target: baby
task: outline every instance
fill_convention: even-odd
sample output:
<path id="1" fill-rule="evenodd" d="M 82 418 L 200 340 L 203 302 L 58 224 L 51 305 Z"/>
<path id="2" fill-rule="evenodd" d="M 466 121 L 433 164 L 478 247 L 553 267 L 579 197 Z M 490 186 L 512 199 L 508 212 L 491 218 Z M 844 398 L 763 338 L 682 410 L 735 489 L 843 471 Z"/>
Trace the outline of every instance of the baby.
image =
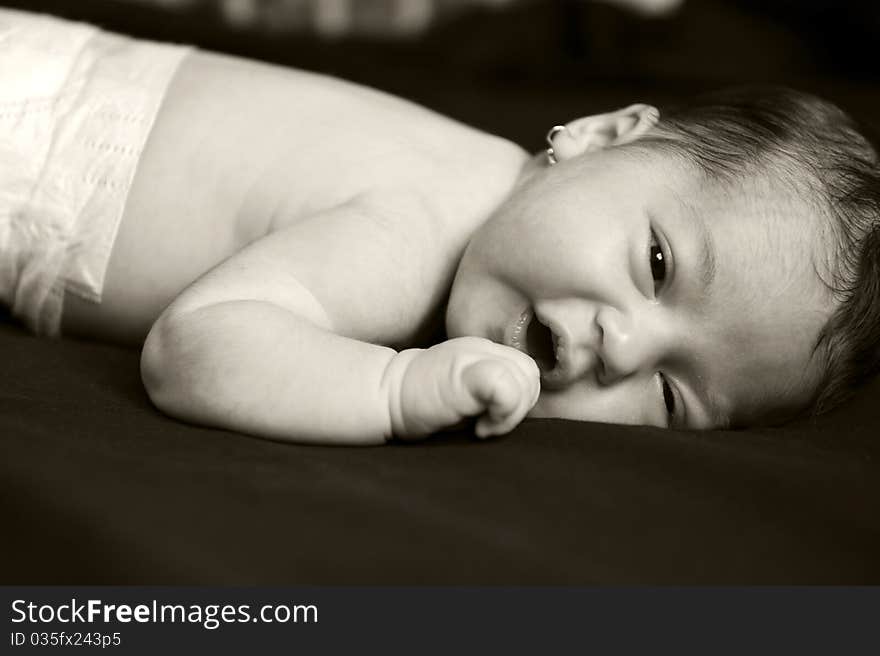
<path id="1" fill-rule="evenodd" d="M 174 46 L 130 40 L 83 25 L 1 11 L 3 158 L 0 299 L 34 331 L 142 344 L 142 380 L 156 407 L 179 419 L 281 440 L 341 444 L 378 444 L 393 438 L 419 438 L 473 421 L 478 437 L 509 433 L 526 415 L 698 429 L 775 422 L 834 405 L 877 368 L 880 177 L 876 152 L 843 112 L 821 99 L 782 89 L 721 93 L 669 114 L 642 103 L 552 128 L 547 150 L 531 156 L 516 145 L 382 93 L 331 78 Z"/>

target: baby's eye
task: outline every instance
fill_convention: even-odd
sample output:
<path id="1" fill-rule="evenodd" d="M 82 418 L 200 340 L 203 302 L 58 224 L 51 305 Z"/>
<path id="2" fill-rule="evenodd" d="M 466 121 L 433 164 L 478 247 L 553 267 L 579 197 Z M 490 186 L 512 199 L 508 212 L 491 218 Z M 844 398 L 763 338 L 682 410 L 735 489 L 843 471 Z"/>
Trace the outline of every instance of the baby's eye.
<path id="1" fill-rule="evenodd" d="M 671 386 L 664 375 L 658 372 L 658 374 L 661 384 L 663 400 L 667 415 L 667 425 L 671 426 L 674 420 L 676 407 L 675 396 Z"/>
<path id="2" fill-rule="evenodd" d="M 651 230 L 649 248 L 649 258 L 652 278 L 655 284 L 654 285 L 655 292 L 661 287 L 666 278 L 667 274 L 666 257 L 659 243 L 653 230 Z"/>

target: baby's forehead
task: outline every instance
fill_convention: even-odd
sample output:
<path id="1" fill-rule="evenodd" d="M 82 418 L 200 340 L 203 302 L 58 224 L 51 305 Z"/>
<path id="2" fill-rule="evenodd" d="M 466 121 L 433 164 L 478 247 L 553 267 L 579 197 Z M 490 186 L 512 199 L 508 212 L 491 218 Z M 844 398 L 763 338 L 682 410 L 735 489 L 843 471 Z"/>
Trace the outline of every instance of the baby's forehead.
<path id="1" fill-rule="evenodd" d="M 718 174 L 707 171 L 692 161 L 673 158 L 672 162 L 658 162 L 662 167 L 660 175 L 668 181 L 666 187 L 669 195 L 691 213 L 700 215 L 708 222 L 735 222 L 741 231 L 761 243 L 814 245 L 821 246 L 833 242 L 832 211 L 823 195 L 817 188 L 819 183 L 811 174 L 802 174 L 773 162 L 746 166 L 741 173 Z"/>
<path id="2" fill-rule="evenodd" d="M 701 222 L 711 236 L 718 266 L 730 268 L 734 277 L 738 271 L 743 278 L 751 271 L 756 282 L 767 294 L 782 288 L 798 288 L 798 293 L 824 290 L 832 268 L 834 236 L 828 220 L 816 205 L 770 185 L 763 189 L 758 185 L 745 184 L 709 190 L 701 190 L 693 202 L 684 199 L 683 206 L 693 213 L 692 220 Z M 783 294 L 779 300 L 795 301 L 791 294 Z"/>
<path id="3" fill-rule="evenodd" d="M 702 218 L 714 243 L 717 273 L 705 311 L 705 322 L 699 328 L 714 332 L 725 356 L 715 363 L 714 372 L 725 379 L 724 388 L 737 390 L 737 423 L 753 423 L 757 417 L 768 417 L 802 407 L 815 389 L 818 373 L 814 359 L 816 345 L 835 303 L 826 281 L 830 280 L 822 238 L 821 221 L 796 209 L 788 199 L 776 197 L 771 203 L 766 196 L 751 196 L 724 203 L 719 196 L 717 202 L 705 204 Z"/>

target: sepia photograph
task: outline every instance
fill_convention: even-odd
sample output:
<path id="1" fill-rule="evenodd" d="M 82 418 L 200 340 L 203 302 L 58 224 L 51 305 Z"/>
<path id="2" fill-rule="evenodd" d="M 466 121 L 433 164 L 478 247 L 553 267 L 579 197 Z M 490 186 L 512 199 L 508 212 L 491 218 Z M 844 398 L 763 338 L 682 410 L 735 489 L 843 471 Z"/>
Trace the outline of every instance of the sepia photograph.
<path id="1" fill-rule="evenodd" d="M 868 586 L 880 583 L 880 59 L 880 4 L 839 0 L 0 0 L 0 489 L 3 586 Z"/>

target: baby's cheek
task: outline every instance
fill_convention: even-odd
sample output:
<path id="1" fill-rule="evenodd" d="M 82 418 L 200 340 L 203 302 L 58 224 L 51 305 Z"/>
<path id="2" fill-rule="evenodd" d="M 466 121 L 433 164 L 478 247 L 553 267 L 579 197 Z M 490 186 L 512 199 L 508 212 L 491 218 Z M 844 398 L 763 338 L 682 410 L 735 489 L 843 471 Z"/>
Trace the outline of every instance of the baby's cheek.
<path id="1" fill-rule="evenodd" d="M 528 414 L 529 417 L 546 418 L 587 419 L 583 415 L 583 405 L 578 401 L 583 401 L 583 398 L 578 399 L 578 396 L 583 397 L 583 393 L 579 394 L 575 385 L 562 390 L 548 390 L 542 389 L 538 401 Z"/>
<path id="2" fill-rule="evenodd" d="M 560 390 L 542 390 L 538 401 L 527 416 L 538 418 L 559 418 L 584 421 L 637 425 L 661 425 L 654 416 L 655 405 L 659 409 L 659 400 L 652 405 L 651 397 L 645 397 L 639 385 L 634 381 L 626 381 L 616 385 L 600 387 L 581 379 L 567 388 Z"/>

